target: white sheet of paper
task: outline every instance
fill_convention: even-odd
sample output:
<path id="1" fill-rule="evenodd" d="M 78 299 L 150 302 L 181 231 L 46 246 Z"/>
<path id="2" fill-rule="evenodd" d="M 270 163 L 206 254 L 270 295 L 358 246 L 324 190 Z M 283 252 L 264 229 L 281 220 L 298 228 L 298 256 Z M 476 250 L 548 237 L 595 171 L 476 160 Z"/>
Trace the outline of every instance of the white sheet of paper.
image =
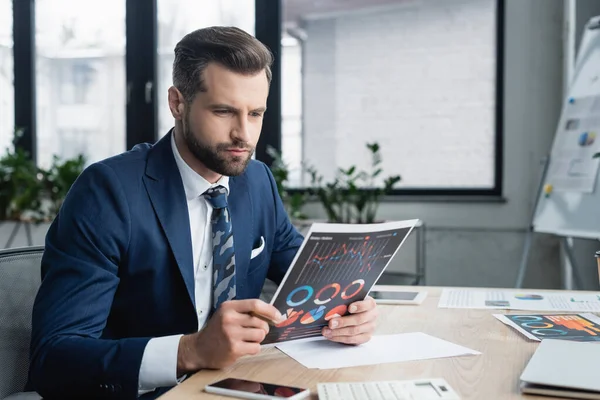
<path id="1" fill-rule="evenodd" d="M 408 333 L 374 336 L 368 343 L 358 346 L 349 346 L 325 340 L 304 341 L 281 343 L 276 347 L 308 368 L 321 369 L 329 369 L 397 362 L 480 354 L 479 352 L 420 332 Z"/>
<path id="2" fill-rule="evenodd" d="M 445 288 L 442 292 L 438 305 L 441 308 L 499 309 L 539 311 L 580 312 L 600 312 L 600 294 L 595 294 L 576 292 L 544 292 L 525 290 L 461 289 Z"/>

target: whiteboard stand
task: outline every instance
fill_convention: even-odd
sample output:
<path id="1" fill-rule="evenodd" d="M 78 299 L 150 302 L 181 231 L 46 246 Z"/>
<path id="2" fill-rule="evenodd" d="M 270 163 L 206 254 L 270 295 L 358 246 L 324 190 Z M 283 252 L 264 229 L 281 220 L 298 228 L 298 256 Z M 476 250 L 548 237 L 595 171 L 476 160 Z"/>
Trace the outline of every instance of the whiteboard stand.
<path id="1" fill-rule="evenodd" d="M 547 158 L 536 198 L 531 226 L 526 234 L 525 245 L 516 283 L 517 288 L 522 287 L 532 243 L 533 232 L 552 234 L 558 237 L 564 254 L 563 286 L 568 288 L 574 284 L 582 290 L 581 271 L 574 259 L 573 238 L 600 239 L 600 175 L 598 171 L 599 163 L 592 162 L 592 156 L 600 142 L 600 120 L 598 116 L 600 110 L 600 15 L 590 19 L 583 34 L 574 69 L 562 107 L 550 154 Z M 546 183 L 554 185 L 548 192 L 544 190 Z M 580 165 L 581 170 L 570 170 L 575 165 Z"/>
<path id="2" fill-rule="evenodd" d="M 531 216 L 530 224 L 525 236 L 524 247 L 519 269 L 515 286 L 517 288 L 522 288 L 527 269 L 534 231 L 534 220 L 539 202 L 540 198 L 539 194 L 543 192 L 543 187 L 547 174 L 550 163 L 550 155 L 548 155 L 542 160 L 543 166 L 542 173 L 536 193 L 535 201 Z M 567 257 L 567 261 L 563 275 L 563 289 L 572 289 L 572 280 L 574 280 L 577 288 L 581 289 L 583 286 L 581 281 L 573 251 L 573 238 L 569 236 L 562 236 L 560 243 Z"/>
<path id="3" fill-rule="evenodd" d="M 561 244 L 565 253 L 567 257 L 567 264 L 564 272 L 563 281 L 563 289 L 573 289 L 572 284 L 573 279 L 575 283 L 575 289 L 582 289 L 583 287 L 582 281 L 581 281 L 573 251 L 573 237 L 562 237 Z M 570 274 L 572 274 L 572 281 Z"/>
<path id="4" fill-rule="evenodd" d="M 548 169 L 550 162 L 550 156 L 548 155 L 542 160 L 543 166 L 541 177 L 535 195 L 535 202 L 532 210 L 529 227 L 526 233 L 524 247 L 519 269 L 515 286 L 517 288 L 522 288 L 524 279 L 528 264 L 534 230 L 534 220 L 540 197 L 538 194 L 542 192 Z"/>

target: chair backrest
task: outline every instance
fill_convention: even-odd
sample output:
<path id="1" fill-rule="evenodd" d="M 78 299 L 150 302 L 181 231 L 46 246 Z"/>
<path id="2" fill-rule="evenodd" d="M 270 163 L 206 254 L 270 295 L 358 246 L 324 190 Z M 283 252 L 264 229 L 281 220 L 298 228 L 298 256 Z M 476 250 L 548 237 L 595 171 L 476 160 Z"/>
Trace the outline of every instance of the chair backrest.
<path id="1" fill-rule="evenodd" d="M 33 303 L 41 282 L 41 259 L 44 250 L 43 246 L 0 250 L 0 399 L 11 394 L 23 391 L 27 380 L 29 364 L 29 353 L 31 333 L 31 324 Z"/>

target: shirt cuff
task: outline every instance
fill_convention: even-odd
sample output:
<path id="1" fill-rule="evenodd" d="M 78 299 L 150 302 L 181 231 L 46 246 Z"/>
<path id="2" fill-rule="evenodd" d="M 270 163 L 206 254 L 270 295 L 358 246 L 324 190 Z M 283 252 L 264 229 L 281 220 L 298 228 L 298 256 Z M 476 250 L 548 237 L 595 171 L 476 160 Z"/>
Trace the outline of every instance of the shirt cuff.
<path id="1" fill-rule="evenodd" d="M 164 336 L 163 337 L 153 338 L 148 342 L 144 351 L 139 373 L 139 383 L 138 388 L 141 393 L 153 390 L 160 387 L 176 386 L 181 380 L 177 380 L 177 361 L 178 349 L 180 340 L 183 335 Z"/>

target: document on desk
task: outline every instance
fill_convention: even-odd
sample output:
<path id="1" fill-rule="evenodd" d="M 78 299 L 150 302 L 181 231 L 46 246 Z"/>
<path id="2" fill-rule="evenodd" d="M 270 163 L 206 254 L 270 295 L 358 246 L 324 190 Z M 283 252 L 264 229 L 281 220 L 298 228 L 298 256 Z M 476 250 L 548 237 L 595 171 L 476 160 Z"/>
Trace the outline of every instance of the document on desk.
<path id="1" fill-rule="evenodd" d="M 571 291 L 550 291 L 546 292 L 526 290 L 513 290 L 446 288 L 442 292 L 438 305 L 439 308 L 462 308 L 485 309 L 502 309 L 515 310 L 573 312 L 600 312 L 600 294 L 586 293 Z"/>
<path id="2" fill-rule="evenodd" d="M 481 354 L 480 352 L 419 332 L 375 336 L 367 343 L 357 346 L 350 346 L 326 340 L 298 341 L 277 344 L 277 348 L 308 368 L 315 369 L 333 369 L 356 366 L 419 360 Z"/>
<path id="3" fill-rule="evenodd" d="M 513 328 L 531 340 L 540 341 L 544 339 L 555 339 L 586 342 L 596 342 L 600 341 L 600 317 L 590 313 L 584 313 L 580 314 L 559 314 L 513 315 L 493 314 L 497 319 L 507 325 Z"/>

